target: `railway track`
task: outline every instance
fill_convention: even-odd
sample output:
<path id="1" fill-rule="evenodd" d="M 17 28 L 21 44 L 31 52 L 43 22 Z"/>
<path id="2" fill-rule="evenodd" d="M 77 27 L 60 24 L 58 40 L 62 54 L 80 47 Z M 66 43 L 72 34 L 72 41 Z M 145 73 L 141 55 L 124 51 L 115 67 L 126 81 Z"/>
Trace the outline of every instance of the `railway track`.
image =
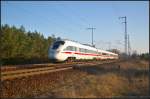
<path id="1" fill-rule="evenodd" d="M 46 66 L 44 67 L 45 66 L 34 68 L 29 68 L 31 69 L 26 68 L 22 69 L 18 69 L 9 71 L 2 71 L 1 74 L 1 81 L 10 80 L 17 78 L 25 77 L 30 76 L 42 74 L 48 73 L 61 71 L 66 70 L 73 69 L 75 67 L 86 66 L 84 65 L 88 66 L 86 65 L 90 66 L 104 64 L 108 63 L 119 62 L 115 60 L 116 61 L 112 60 L 114 61 L 108 61 L 110 62 L 106 61 L 97 63 L 93 62 L 87 62 L 83 64 L 84 63 L 72 64 L 67 63 L 69 64 L 60 64 L 62 65 L 58 64 Z"/>
<path id="2" fill-rule="evenodd" d="M 1 70 L 2 72 L 5 71 L 12 71 L 16 70 L 27 69 L 39 68 L 43 67 L 41 68 L 45 67 L 49 67 L 59 65 L 66 65 L 79 64 L 85 64 L 85 62 L 73 62 L 71 63 L 59 63 L 55 64 L 53 63 L 39 64 L 32 64 L 18 65 L 9 65 L 1 66 Z"/>
<path id="3" fill-rule="evenodd" d="M 19 70 L 9 71 L 1 72 L 1 81 L 15 79 L 15 78 L 19 78 L 23 77 L 36 75 L 43 74 L 47 73 L 60 71 L 65 70 L 72 69 L 72 66 L 68 65 L 70 66 L 59 66 L 45 67 L 38 68 L 28 69 L 23 69 Z"/>

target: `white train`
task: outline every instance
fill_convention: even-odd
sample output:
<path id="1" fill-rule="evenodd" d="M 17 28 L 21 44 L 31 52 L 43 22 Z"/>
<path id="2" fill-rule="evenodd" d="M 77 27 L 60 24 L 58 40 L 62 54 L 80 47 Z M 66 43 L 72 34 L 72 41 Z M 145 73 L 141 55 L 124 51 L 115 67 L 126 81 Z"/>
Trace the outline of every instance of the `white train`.
<path id="1" fill-rule="evenodd" d="M 57 61 L 57 62 L 66 61 L 66 60 L 69 61 L 75 60 L 86 59 L 97 59 L 101 60 L 108 59 L 118 59 L 118 54 L 117 54 L 110 52 L 98 49 L 94 47 L 87 45 L 79 43 L 74 41 L 68 40 L 59 40 L 55 42 L 54 42 L 50 48 L 49 49 L 48 56 L 50 60 Z"/>

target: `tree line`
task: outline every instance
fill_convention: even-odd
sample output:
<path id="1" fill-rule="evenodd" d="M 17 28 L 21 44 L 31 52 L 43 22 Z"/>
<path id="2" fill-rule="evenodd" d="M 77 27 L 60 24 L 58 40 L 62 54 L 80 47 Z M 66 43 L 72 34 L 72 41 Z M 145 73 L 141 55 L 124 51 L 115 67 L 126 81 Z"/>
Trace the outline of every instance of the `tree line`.
<path id="1" fill-rule="evenodd" d="M 18 28 L 14 26 L 10 26 L 7 24 L 3 25 L 1 25 L 0 40 L 0 64 L 4 65 L 7 64 L 21 64 L 32 63 L 36 63 L 49 62 L 48 57 L 48 49 L 49 47 L 56 39 L 54 35 L 50 36 L 47 38 L 45 38 L 42 34 L 42 33 L 36 31 L 32 32 L 30 31 L 26 31 L 24 27 L 22 26 Z"/>
<path id="2" fill-rule="evenodd" d="M 42 35 L 42 33 L 36 31 L 32 32 L 30 31 L 26 31 L 24 27 L 22 26 L 18 28 L 14 26 L 10 26 L 7 24 L 3 25 L 1 25 L 0 40 L 0 65 L 13 64 L 20 64 L 37 63 L 41 63 L 50 62 L 48 58 L 48 50 L 52 43 L 57 39 L 62 39 L 59 37 L 57 38 L 53 35 L 46 38 Z M 138 58 L 148 60 L 149 58 L 149 53 L 144 53 L 140 55 L 136 54 L 138 53 L 133 53 L 131 56 L 131 58 L 135 58 L 140 57 Z M 117 53 L 117 49 L 111 52 L 115 52 L 114 51 Z M 120 56 L 119 52 L 118 53 Z"/>

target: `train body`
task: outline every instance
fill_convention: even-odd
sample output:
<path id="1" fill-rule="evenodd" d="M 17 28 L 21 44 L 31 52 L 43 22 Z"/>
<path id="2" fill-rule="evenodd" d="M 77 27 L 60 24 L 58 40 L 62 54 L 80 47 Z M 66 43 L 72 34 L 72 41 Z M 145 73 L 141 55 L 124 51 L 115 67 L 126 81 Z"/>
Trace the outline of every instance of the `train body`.
<path id="1" fill-rule="evenodd" d="M 55 42 L 54 42 L 50 48 L 49 47 L 48 55 L 49 59 L 55 61 L 59 62 L 74 59 L 72 60 L 88 59 L 88 60 L 91 59 L 97 59 L 101 60 L 108 59 L 118 59 L 118 54 L 117 54 L 110 52 L 98 49 L 94 47 L 87 45 L 79 43 L 74 41 L 68 40 L 59 40 Z"/>

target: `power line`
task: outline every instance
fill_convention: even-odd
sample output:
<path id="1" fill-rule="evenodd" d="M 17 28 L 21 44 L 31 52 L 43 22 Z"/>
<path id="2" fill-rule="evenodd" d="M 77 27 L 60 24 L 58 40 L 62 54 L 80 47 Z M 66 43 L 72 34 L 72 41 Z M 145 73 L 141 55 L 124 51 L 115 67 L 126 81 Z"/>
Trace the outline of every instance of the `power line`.
<path id="1" fill-rule="evenodd" d="M 118 5 L 112 4 L 111 3 L 111 7 L 113 11 L 116 16 L 120 16 L 120 12 L 118 7 L 116 6 Z"/>
<path id="2" fill-rule="evenodd" d="M 40 17 L 39 19 L 41 19 L 41 18 L 45 20 L 46 21 L 39 20 L 45 24 L 46 22 L 49 23 L 49 22 L 58 26 L 59 26 L 59 28 L 60 30 L 60 28 L 65 29 L 61 27 L 63 26 L 60 26 L 61 25 L 53 21 L 51 21 L 48 17 L 47 19 L 44 15 L 35 13 L 34 11 L 34 13 L 24 8 L 20 7 L 23 11 L 24 9 L 24 12 L 31 13 L 26 15 L 30 15 L 35 16 L 36 15 Z M 70 28 L 66 28 L 65 26 L 66 30 L 68 30 L 75 31 Z M 55 20 L 57 19 L 52 19 Z M 52 18 L 52 17 L 51 16 L 51 18 Z"/>
<path id="3" fill-rule="evenodd" d="M 70 19 L 70 21 L 66 21 L 70 24 L 71 21 L 73 26 L 74 25 L 76 24 L 76 26 L 80 28 L 80 27 L 84 25 L 77 23 L 73 22 L 74 19 L 73 18 L 75 17 L 69 16 L 69 18 L 68 15 L 64 14 L 62 11 L 57 9 L 58 8 L 53 8 L 54 10 L 60 14 L 65 17 L 68 17 L 68 18 L 66 19 Z M 70 13 L 70 15 L 71 15 L 71 14 Z"/>
<path id="4" fill-rule="evenodd" d="M 71 11 L 73 14 L 70 15 L 73 15 L 76 14 L 76 16 L 78 16 L 78 17 L 82 21 L 82 23 L 84 23 L 86 25 L 89 24 L 87 20 L 86 17 L 84 17 L 83 15 L 82 16 L 79 13 L 78 14 L 76 9 L 74 9 L 75 7 L 69 7 L 68 9 L 72 9 L 72 11 Z M 65 8 L 66 7 L 66 5 L 65 6 L 61 6 Z M 68 6 L 67 6 L 68 7 Z"/>

